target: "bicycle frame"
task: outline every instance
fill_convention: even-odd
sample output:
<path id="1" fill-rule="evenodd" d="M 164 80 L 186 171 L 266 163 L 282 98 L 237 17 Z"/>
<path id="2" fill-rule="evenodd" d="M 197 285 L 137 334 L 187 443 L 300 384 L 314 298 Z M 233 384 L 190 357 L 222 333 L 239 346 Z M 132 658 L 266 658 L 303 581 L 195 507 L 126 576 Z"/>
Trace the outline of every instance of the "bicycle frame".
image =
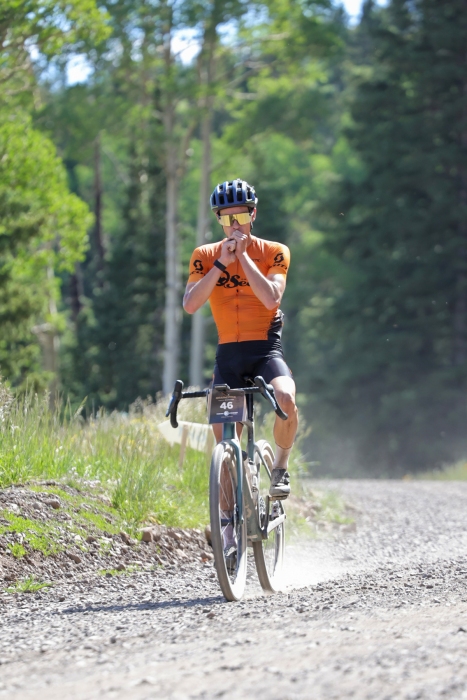
<path id="1" fill-rule="evenodd" d="M 243 495 L 245 499 L 245 507 L 247 523 L 247 537 L 252 541 L 267 539 L 268 534 L 285 520 L 285 512 L 270 521 L 270 499 L 267 495 L 265 501 L 266 509 L 265 528 L 261 528 L 257 518 L 255 505 L 250 487 L 249 479 L 245 478 L 241 446 L 236 434 L 236 422 L 224 422 L 222 439 L 233 447 L 236 455 L 237 469 L 237 492 L 238 516 L 240 524 L 244 523 L 243 502 Z M 256 454 L 267 470 L 268 468 L 254 440 L 254 406 L 253 393 L 259 393 L 269 401 L 277 415 L 283 420 L 287 420 L 287 414 L 283 412 L 276 400 L 273 387 L 267 384 L 262 377 L 256 376 L 252 387 L 230 390 L 227 385 L 219 385 L 233 393 L 241 392 L 245 395 L 247 410 L 247 419 L 241 422 L 246 426 L 248 433 L 248 459 L 254 462 Z M 177 428 L 177 409 L 179 401 L 183 398 L 193 398 L 206 397 L 210 390 L 205 390 L 190 392 L 183 392 L 183 382 L 177 379 L 169 406 L 166 413 L 166 417 L 170 417 L 172 427 Z"/>
<path id="2" fill-rule="evenodd" d="M 259 541 L 267 538 L 271 531 L 285 521 L 285 512 L 270 522 L 270 497 L 266 496 L 266 512 L 265 525 L 262 529 L 258 521 L 256 509 L 251 490 L 249 480 L 245 478 L 241 446 L 236 433 L 236 423 L 223 423 L 223 429 L 222 440 L 232 446 L 235 451 L 237 468 L 237 502 L 239 521 L 242 525 L 245 516 L 247 521 L 247 536 L 250 541 Z M 248 432 L 247 451 L 248 459 L 253 462 L 256 454 L 267 469 L 260 451 L 257 446 L 254 439 L 254 422 L 253 418 L 254 406 L 253 394 L 246 394 L 247 412 L 247 418 L 243 423 Z M 243 505 L 245 501 L 245 514 L 243 512 Z"/>

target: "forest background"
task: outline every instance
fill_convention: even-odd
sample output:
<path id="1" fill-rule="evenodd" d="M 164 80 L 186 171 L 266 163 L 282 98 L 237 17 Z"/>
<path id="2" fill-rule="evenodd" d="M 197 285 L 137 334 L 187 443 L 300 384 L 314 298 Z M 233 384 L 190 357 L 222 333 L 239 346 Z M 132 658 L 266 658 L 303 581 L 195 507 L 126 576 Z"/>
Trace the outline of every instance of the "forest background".
<path id="1" fill-rule="evenodd" d="M 256 186 L 259 202 L 255 235 L 288 244 L 293 258 L 283 304 L 285 353 L 296 379 L 301 416 L 309 431 L 303 446 L 313 475 L 399 475 L 452 462 L 467 456 L 467 0 L 393 0 L 383 7 L 366 0 L 358 25 L 350 23 L 342 7 L 328 0 L 1 0 L 0 15 L 0 368 L 3 379 L 19 394 L 27 388 L 59 390 L 76 405 L 124 411 L 138 398 L 167 393 L 177 377 L 193 384 L 208 384 L 214 360 L 216 335 L 208 308 L 194 318 L 182 313 L 181 302 L 189 257 L 196 244 L 221 239 L 221 230 L 207 208 L 208 196 L 215 183 L 240 176 Z M 69 66 L 78 60 L 87 68 L 81 83 L 69 85 Z"/>

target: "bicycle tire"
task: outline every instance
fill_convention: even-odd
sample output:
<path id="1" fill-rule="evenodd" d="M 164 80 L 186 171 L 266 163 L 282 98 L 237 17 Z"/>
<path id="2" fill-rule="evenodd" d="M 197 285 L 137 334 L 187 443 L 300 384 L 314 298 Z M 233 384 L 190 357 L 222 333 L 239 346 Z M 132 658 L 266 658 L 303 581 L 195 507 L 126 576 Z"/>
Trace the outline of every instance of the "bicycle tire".
<path id="1" fill-rule="evenodd" d="M 220 586 L 223 594 L 227 601 L 237 601 L 242 598 L 245 588 L 247 568 L 247 538 L 246 517 L 241 525 L 236 518 L 237 495 L 236 490 L 237 475 L 236 468 L 236 457 L 234 448 L 227 443 L 221 442 L 215 447 L 211 462 L 209 487 L 210 505 L 211 537 L 214 556 L 214 562 Z M 232 507 L 232 524 L 237 542 L 237 553 L 235 570 L 229 568 L 224 552 L 224 532 L 228 526 L 225 524 L 226 514 L 221 507 L 225 508 L 225 499 L 229 500 Z"/>
<path id="2" fill-rule="evenodd" d="M 261 541 L 253 542 L 253 549 L 258 578 L 263 591 L 270 593 L 275 593 L 281 590 L 283 564 L 285 553 L 285 521 L 269 533 L 268 538 Z M 259 468 L 258 476 L 259 480 L 258 515 L 262 528 L 264 524 L 264 515 L 261 520 L 261 507 L 264 506 L 266 496 L 269 492 L 270 482 L 270 474 L 274 458 L 274 453 L 268 442 L 264 440 L 259 440 L 257 446 L 266 464 L 267 469 L 256 454 L 255 461 Z M 282 501 L 277 501 L 271 504 L 271 508 L 276 507 L 282 514 L 284 510 Z"/>

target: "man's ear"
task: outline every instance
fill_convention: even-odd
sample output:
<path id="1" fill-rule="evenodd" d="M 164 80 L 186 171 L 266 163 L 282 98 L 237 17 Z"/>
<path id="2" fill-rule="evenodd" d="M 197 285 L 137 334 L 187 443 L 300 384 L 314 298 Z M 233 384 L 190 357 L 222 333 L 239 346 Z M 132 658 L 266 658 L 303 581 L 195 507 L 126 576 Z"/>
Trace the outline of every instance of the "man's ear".
<path id="1" fill-rule="evenodd" d="M 256 208 L 254 208 L 251 212 L 251 217 L 250 230 L 250 234 L 253 229 L 253 225 L 256 217 Z"/>

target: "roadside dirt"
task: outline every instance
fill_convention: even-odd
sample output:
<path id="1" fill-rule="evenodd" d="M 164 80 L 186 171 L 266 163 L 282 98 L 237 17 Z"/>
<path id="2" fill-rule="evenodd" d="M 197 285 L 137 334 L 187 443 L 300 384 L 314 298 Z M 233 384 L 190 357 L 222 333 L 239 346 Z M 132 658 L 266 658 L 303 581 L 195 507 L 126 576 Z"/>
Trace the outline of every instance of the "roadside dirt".
<path id="1" fill-rule="evenodd" d="M 271 700 L 321 698 L 467 698 L 467 483 L 355 481 L 319 483 L 340 492 L 356 509 L 356 532 L 332 532 L 313 541 L 289 546 L 285 593 L 272 597 L 262 597 L 252 574 L 246 599 L 238 604 L 226 604 L 220 596 L 211 561 L 168 565 L 155 570 L 92 580 L 85 578 L 59 583 L 49 591 L 25 595 L 0 595 L 0 698 L 34 700 L 110 698 L 267 698 Z"/>
<path id="2" fill-rule="evenodd" d="M 213 560 L 213 555 L 201 530 L 167 527 L 156 524 L 143 528 L 132 537 L 119 525 L 118 515 L 105 495 L 94 492 L 85 481 L 83 491 L 51 480 L 0 489 L 0 591 L 3 582 L 11 587 L 26 579 L 53 584 L 65 580 L 71 583 L 86 577 L 96 579 L 104 575 L 108 575 L 182 563 Z"/>

